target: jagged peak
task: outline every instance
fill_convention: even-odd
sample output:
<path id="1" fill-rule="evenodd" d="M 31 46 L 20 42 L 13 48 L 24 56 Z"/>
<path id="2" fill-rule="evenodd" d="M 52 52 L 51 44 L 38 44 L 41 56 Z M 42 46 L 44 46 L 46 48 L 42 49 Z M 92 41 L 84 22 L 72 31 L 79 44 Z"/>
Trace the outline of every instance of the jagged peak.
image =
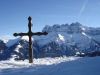
<path id="1" fill-rule="evenodd" d="M 79 26 L 77 27 L 82 26 L 82 24 L 78 22 L 74 22 L 76 23 L 71 23 L 70 26 Z"/>
<path id="2" fill-rule="evenodd" d="M 76 23 L 66 24 L 60 24 L 62 25 L 58 24 L 54 24 L 53 26 L 46 25 L 43 29 L 43 33 L 44 31 L 49 32 L 54 32 L 52 31 L 61 32 L 70 32 L 74 33 L 75 32 L 79 32 L 79 33 L 86 30 L 85 27 L 86 26 L 84 26 L 78 22 L 74 22 Z"/>

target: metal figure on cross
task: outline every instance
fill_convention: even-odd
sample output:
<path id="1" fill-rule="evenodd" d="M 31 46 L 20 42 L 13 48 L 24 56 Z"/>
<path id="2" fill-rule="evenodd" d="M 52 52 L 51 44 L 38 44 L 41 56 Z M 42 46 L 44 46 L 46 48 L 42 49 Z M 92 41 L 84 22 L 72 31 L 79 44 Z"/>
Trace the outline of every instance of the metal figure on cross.
<path id="1" fill-rule="evenodd" d="M 36 35 L 40 36 L 41 35 L 47 35 L 49 33 L 45 32 L 39 32 L 33 33 L 31 27 L 32 29 L 32 22 L 31 21 L 32 19 L 29 15 L 28 20 L 28 27 L 29 31 L 26 33 L 16 33 L 12 34 L 16 37 L 17 36 L 28 36 L 29 38 L 29 63 L 33 63 L 33 56 L 32 43 L 32 38 L 31 40 L 32 36 Z"/>

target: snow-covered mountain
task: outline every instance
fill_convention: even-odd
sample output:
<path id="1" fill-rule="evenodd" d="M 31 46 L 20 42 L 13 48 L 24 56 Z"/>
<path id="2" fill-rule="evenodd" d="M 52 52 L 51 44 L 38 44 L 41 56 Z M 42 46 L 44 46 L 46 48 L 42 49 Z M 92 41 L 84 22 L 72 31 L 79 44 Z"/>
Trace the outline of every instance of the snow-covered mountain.
<path id="1" fill-rule="evenodd" d="M 70 24 L 64 24 L 60 25 L 56 24 L 52 26 L 46 25 L 43 29 L 42 31 L 45 32 L 45 31 L 48 32 L 48 35 L 44 36 L 45 35 L 39 36 L 33 36 L 33 48 L 34 52 L 33 50 L 34 56 L 35 58 L 42 57 L 56 57 L 65 55 L 68 56 L 75 56 L 79 55 L 81 56 L 85 55 L 89 56 L 100 55 L 100 28 L 87 27 L 80 24 L 81 23 L 75 22 L 77 23 L 73 23 L 69 25 Z M 2 60 L 1 56 L 2 57 L 6 59 L 11 58 L 17 59 L 15 60 L 20 59 L 24 60 L 24 59 L 28 58 L 28 37 L 22 37 L 15 39 L 11 39 L 7 42 L 5 43 L 1 38 L 0 45 L 0 59 Z"/>

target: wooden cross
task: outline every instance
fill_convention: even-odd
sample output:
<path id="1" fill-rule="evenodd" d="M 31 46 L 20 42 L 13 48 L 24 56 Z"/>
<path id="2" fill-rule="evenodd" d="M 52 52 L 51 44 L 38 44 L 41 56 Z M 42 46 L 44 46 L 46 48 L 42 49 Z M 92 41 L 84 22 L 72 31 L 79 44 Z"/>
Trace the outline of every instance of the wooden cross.
<path id="1" fill-rule="evenodd" d="M 28 36 L 29 38 L 29 63 L 33 63 L 33 54 L 32 45 L 32 41 L 31 37 L 34 35 L 39 35 L 37 36 L 43 35 L 47 35 L 49 33 L 45 32 L 39 32 L 33 33 L 31 29 L 32 25 L 31 19 L 32 21 L 32 19 L 29 15 L 28 19 L 29 23 L 28 21 L 28 28 L 30 30 L 26 33 L 16 33 L 12 34 L 16 37 L 17 36 Z"/>

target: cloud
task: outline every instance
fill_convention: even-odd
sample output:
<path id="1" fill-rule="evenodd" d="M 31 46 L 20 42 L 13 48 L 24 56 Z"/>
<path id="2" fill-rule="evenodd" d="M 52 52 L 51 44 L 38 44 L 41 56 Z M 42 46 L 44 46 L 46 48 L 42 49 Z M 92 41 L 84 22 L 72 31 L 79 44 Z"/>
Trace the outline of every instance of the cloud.
<path id="1" fill-rule="evenodd" d="M 78 17 L 79 18 L 80 18 L 83 12 L 84 12 L 87 5 L 89 1 L 90 0 L 85 0 L 79 12 Z"/>

